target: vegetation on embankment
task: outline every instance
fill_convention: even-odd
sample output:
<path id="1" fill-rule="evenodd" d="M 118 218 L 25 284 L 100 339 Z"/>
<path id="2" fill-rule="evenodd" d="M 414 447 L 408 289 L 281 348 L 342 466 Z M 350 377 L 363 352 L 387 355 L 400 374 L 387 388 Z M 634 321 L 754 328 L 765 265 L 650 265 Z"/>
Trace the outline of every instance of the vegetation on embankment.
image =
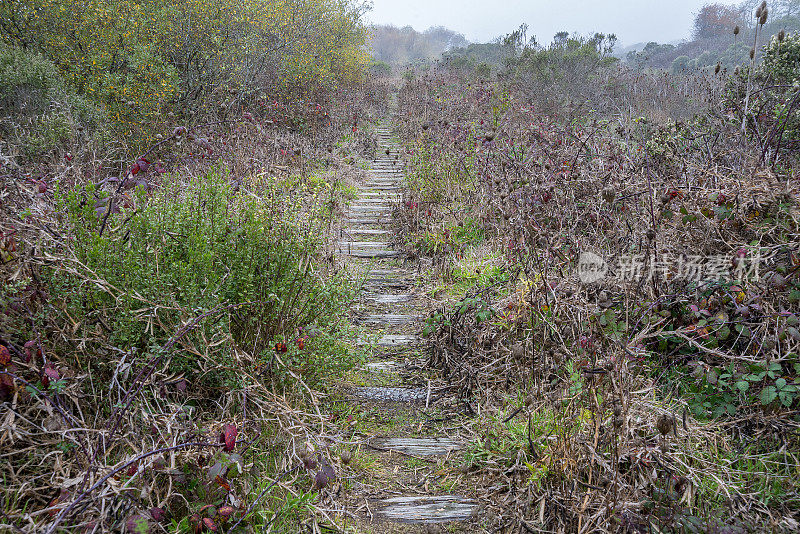
<path id="1" fill-rule="evenodd" d="M 317 521 L 311 512 L 321 486 L 315 477 L 331 459 L 322 437 L 330 420 L 313 407 L 333 377 L 357 363 L 353 333 L 344 314 L 356 290 L 355 282 L 331 260 L 330 227 L 354 194 L 352 184 L 376 149 L 373 122 L 384 114 L 387 87 L 366 77 L 361 8 L 348 2 L 138 2 L 44 2 L 4 2 L 0 8 L 0 252 L 0 402 L 3 408 L 0 530 L 39 532 L 69 531 L 188 532 L 249 528 L 297 531 L 303 521 Z"/>
<path id="2" fill-rule="evenodd" d="M 428 318 L 429 361 L 481 417 L 464 471 L 471 474 L 497 528 L 574 532 L 621 531 L 734 532 L 793 531 L 800 500 L 796 477 L 800 439 L 797 410 L 800 405 L 800 221 L 797 147 L 800 141 L 798 89 L 780 68 L 794 38 L 771 41 L 763 55 L 773 58 L 746 76 L 645 73 L 616 66 L 602 39 L 565 39 L 545 48 L 524 45 L 494 80 L 483 69 L 447 64 L 407 80 L 400 94 L 402 133 L 409 159 L 406 200 L 396 216 L 407 234 L 403 246 L 433 260 L 432 295 L 440 299 L 440 309 Z"/>

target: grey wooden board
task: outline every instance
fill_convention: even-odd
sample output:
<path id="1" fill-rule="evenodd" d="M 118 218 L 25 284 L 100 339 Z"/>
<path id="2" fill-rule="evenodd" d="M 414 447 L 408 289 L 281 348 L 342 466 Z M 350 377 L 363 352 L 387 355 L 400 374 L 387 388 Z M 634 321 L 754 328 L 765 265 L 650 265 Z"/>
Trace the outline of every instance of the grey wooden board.
<path id="1" fill-rule="evenodd" d="M 373 210 L 385 212 L 390 211 L 395 208 L 395 203 L 386 202 L 378 200 L 374 201 L 360 201 L 352 204 L 348 209 L 355 210 Z"/>
<path id="2" fill-rule="evenodd" d="M 415 280 L 411 278 L 403 278 L 379 276 L 375 276 L 369 275 L 364 284 L 369 291 L 375 293 L 381 293 L 389 289 L 403 289 L 411 287 L 415 284 Z"/>
<path id="3" fill-rule="evenodd" d="M 389 235 L 394 233 L 388 230 L 378 229 L 361 228 L 363 229 L 350 229 L 348 232 L 352 234 L 371 235 Z"/>
<path id="4" fill-rule="evenodd" d="M 388 334 L 381 337 L 378 342 L 378 345 L 384 347 L 413 345 L 419 342 L 419 337 L 416 335 L 401 335 L 403 334 L 388 335 Z"/>
<path id="5" fill-rule="evenodd" d="M 399 194 L 402 188 L 398 185 L 372 185 L 366 184 L 364 187 L 365 190 L 379 191 L 388 192 L 395 192 Z"/>
<path id="6" fill-rule="evenodd" d="M 442 496 L 409 496 L 388 498 L 377 502 L 376 507 L 378 516 L 388 520 L 406 523 L 439 523 L 463 521 L 470 518 L 478 509 L 478 503 L 473 500 L 450 495 Z"/>
<path id="7" fill-rule="evenodd" d="M 381 304 L 390 304 L 410 302 L 415 298 L 415 294 L 369 294 L 364 296 L 364 300 Z"/>
<path id="8" fill-rule="evenodd" d="M 372 269 L 368 272 L 370 276 L 397 277 L 414 277 L 416 273 L 405 269 Z"/>
<path id="9" fill-rule="evenodd" d="M 353 390 L 355 396 L 362 399 L 389 402 L 402 402 L 409 403 L 422 402 L 426 401 L 428 390 L 423 388 L 374 387 L 358 387 Z"/>
<path id="10" fill-rule="evenodd" d="M 363 199 L 358 201 L 351 204 L 351 208 L 366 209 L 379 209 L 384 211 L 393 209 L 396 205 L 396 202 L 379 199 Z"/>
<path id="11" fill-rule="evenodd" d="M 419 322 L 421 320 L 421 316 L 396 314 L 372 314 L 370 315 L 361 316 L 358 320 L 359 323 L 364 324 L 378 324 L 395 326 Z"/>
<path id="12" fill-rule="evenodd" d="M 393 361 L 377 361 L 375 362 L 368 362 L 362 367 L 366 370 L 372 372 L 380 372 L 384 373 L 389 372 L 393 372 L 398 370 L 403 367 L 399 362 Z"/>
<path id="13" fill-rule="evenodd" d="M 387 242 L 369 241 L 339 241 L 337 246 L 341 249 L 377 249 L 390 250 L 391 244 Z"/>
<path id="14" fill-rule="evenodd" d="M 375 292 L 394 290 L 409 290 L 414 286 L 414 282 L 410 281 L 394 280 L 380 280 L 378 281 L 369 281 L 364 284 L 365 289 Z"/>
<path id="15" fill-rule="evenodd" d="M 348 213 L 358 216 L 368 214 L 372 214 L 388 216 L 394 210 L 395 206 L 393 205 L 353 205 L 348 208 Z"/>
<path id="16" fill-rule="evenodd" d="M 374 438 L 368 442 L 369 446 L 379 449 L 399 452 L 416 456 L 442 456 L 459 449 L 463 446 L 463 443 L 455 440 L 444 438 L 412 438 L 390 437 Z"/>
<path id="17" fill-rule="evenodd" d="M 344 215 L 349 218 L 375 218 L 384 222 L 389 222 L 392 218 L 393 206 L 387 209 L 378 207 L 379 208 L 369 207 L 350 207 Z"/>
<path id="18" fill-rule="evenodd" d="M 348 250 L 342 249 L 340 254 L 357 258 L 375 259 L 390 258 L 394 258 L 403 255 L 401 251 L 387 250 L 354 249 Z"/>
<path id="19" fill-rule="evenodd" d="M 377 218 L 353 218 L 346 220 L 346 223 L 353 225 L 377 225 L 382 224 L 381 219 Z"/>
<path id="20" fill-rule="evenodd" d="M 419 337 L 415 335 L 393 334 L 389 334 L 382 336 L 377 342 L 378 347 L 401 347 L 414 345 L 419 342 Z M 372 344 L 365 340 L 358 340 L 357 344 L 361 346 Z"/>

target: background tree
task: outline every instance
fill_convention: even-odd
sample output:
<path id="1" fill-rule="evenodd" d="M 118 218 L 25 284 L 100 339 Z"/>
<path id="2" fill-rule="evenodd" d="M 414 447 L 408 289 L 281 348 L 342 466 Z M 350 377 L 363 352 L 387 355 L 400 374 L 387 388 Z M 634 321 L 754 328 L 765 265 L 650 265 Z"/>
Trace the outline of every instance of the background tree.
<path id="1" fill-rule="evenodd" d="M 715 3 L 706 5 L 695 15 L 693 30 L 694 39 L 705 39 L 712 38 L 731 33 L 734 27 L 742 21 L 738 10 L 734 7 L 722 4 Z"/>

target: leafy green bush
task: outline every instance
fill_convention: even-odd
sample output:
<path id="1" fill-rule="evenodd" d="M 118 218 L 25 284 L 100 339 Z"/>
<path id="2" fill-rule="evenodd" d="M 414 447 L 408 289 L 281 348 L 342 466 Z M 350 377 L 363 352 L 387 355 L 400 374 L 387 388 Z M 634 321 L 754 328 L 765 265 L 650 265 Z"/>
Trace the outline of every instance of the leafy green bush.
<path id="1" fill-rule="evenodd" d="M 775 37 L 764 47 L 764 51 L 763 62 L 761 67 L 763 74 L 773 79 L 776 83 L 787 84 L 792 84 L 800 80 L 800 34 L 789 34 L 782 41 Z"/>
<path id="2" fill-rule="evenodd" d="M 5 120 L 0 123 L 0 131 L 15 145 L 20 147 L 21 155 L 31 159 L 58 148 L 66 149 L 70 141 L 76 138 L 75 128 L 79 126 L 87 129 L 87 135 L 102 143 L 108 136 L 105 127 L 107 120 L 105 113 L 92 103 L 77 94 L 66 85 L 53 63 L 37 54 L 0 43 L 0 110 Z"/>
<path id="3" fill-rule="evenodd" d="M 192 318 L 223 304 L 251 303 L 230 312 L 223 320 L 208 319 L 180 343 L 182 349 L 172 356 L 169 369 L 211 387 L 237 385 L 240 376 L 234 355 L 248 354 L 249 364 L 271 364 L 277 352 L 294 371 L 320 376 L 343 364 L 343 354 L 331 337 L 346 302 L 352 297 L 352 286 L 340 275 L 324 278 L 319 269 L 324 222 L 315 206 L 308 210 L 285 202 L 279 184 L 267 183 L 260 198 L 232 187 L 225 172 L 217 170 L 206 176 L 185 181 L 167 180 L 160 191 L 147 200 L 145 191 L 138 191 L 136 203 L 103 223 L 108 197 L 89 186 L 83 191 L 73 190 L 60 195 L 60 205 L 75 233 L 73 248 L 77 267 L 52 269 L 50 284 L 53 299 L 62 303 L 63 311 L 80 324 L 101 324 L 108 332 L 108 343 L 125 351 L 132 349 L 146 357 Z M 332 361 L 325 360 L 332 353 L 339 354 Z"/>
<path id="4" fill-rule="evenodd" d="M 159 133 L 165 133 L 164 116 L 197 112 L 222 113 L 235 103 L 235 109 L 271 100 L 294 104 L 360 80 L 366 65 L 365 32 L 360 6 L 355 3 L 312 0 L 285 2 L 277 0 L 213 0 L 205 2 L 155 0 L 144 2 L 121 0 L 7 0 L 0 3 L 0 42 L 37 50 L 56 65 L 61 76 L 81 94 L 105 108 L 119 135 L 131 142 L 145 145 Z"/>
<path id="5" fill-rule="evenodd" d="M 0 109 L 7 112 L 17 108 L 21 113 L 42 112 L 46 107 L 49 100 L 55 96 L 56 89 L 63 85 L 58 82 L 57 72 L 54 65 L 40 56 L 0 43 Z"/>
<path id="6" fill-rule="evenodd" d="M 671 73 L 677 73 L 686 72 L 688 69 L 688 65 L 690 58 L 684 54 L 680 56 L 676 57 L 671 66 Z"/>

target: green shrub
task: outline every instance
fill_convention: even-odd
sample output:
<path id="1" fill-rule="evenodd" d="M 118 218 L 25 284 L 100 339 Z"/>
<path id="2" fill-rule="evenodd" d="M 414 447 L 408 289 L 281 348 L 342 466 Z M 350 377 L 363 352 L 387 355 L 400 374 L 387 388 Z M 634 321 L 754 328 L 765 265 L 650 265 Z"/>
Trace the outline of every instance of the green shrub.
<path id="1" fill-rule="evenodd" d="M 390 76 L 392 72 L 392 67 L 387 63 L 383 61 L 377 60 L 373 60 L 370 64 L 368 68 L 370 73 L 375 76 Z"/>
<path id="2" fill-rule="evenodd" d="M 94 104 L 77 94 L 65 84 L 53 63 L 34 53 L 0 43 L 0 112 L 4 118 L 0 125 L 0 132 L 9 139 L 11 145 L 18 146 L 22 156 L 32 159 L 58 148 L 66 149 L 76 137 L 74 127 L 81 126 L 86 129 L 85 139 L 97 141 L 101 145 L 108 140 L 107 118 L 104 112 Z"/>
<path id="3" fill-rule="evenodd" d="M 319 269 L 324 234 L 319 208 L 303 209 L 286 200 L 277 183 L 268 184 L 261 198 L 234 189 L 224 171 L 213 171 L 207 176 L 186 181 L 166 180 L 159 192 L 147 200 L 145 191 L 138 191 L 137 207 L 109 217 L 106 225 L 96 211 L 96 190 L 70 191 L 60 196 L 60 204 L 75 233 L 73 245 L 78 268 L 51 270 L 51 293 L 73 320 L 83 324 L 102 324 L 108 331 L 108 343 L 125 351 L 133 349 L 146 358 L 190 319 L 223 304 L 253 303 L 204 322 L 181 343 L 170 361 L 170 372 L 183 373 L 203 387 L 238 386 L 241 377 L 232 353 L 248 355 L 249 363 L 273 363 L 275 343 L 286 343 L 285 363 L 299 372 L 319 377 L 342 366 L 344 354 L 334 341 L 337 320 L 352 295 L 352 287 L 341 274 L 325 279 Z M 295 339 L 308 335 L 301 351 Z"/>
<path id="4" fill-rule="evenodd" d="M 764 48 L 764 53 L 763 62 L 761 68 L 762 74 L 780 84 L 790 84 L 800 81 L 800 34 L 790 34 L 785 37 L 783 41 L 779 41 L 775 36 Z"/>
<path id="5" fill-rule="evenodd" d="M 10 47 L 0 43 L 0 109 L 4 114 L 13 111 L 27 114 L 44 112 L 49 102 L 63 86 L 59 81 L 57 72 L 54 65 L 37 54 L 33 54 L 14 47 Z"/>

